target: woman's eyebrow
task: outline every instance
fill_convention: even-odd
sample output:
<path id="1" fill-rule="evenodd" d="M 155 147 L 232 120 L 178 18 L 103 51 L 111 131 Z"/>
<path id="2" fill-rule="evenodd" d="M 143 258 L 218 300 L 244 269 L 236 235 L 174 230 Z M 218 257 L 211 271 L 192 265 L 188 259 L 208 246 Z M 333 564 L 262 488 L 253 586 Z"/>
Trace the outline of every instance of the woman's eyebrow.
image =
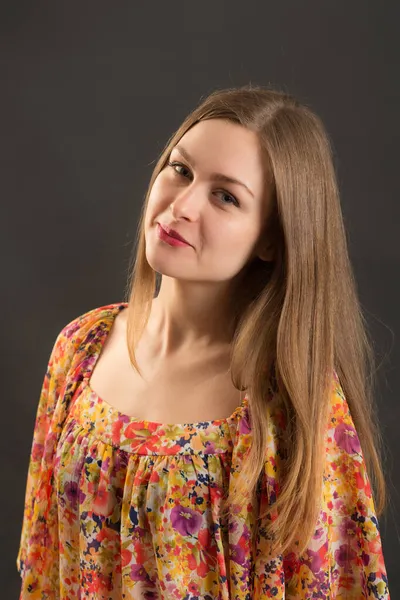
<path id="1" fill-rule="evenodd" d="M 253 193 L 248 186 L 241 181 L 237 179 L 227 175 L 219 173 L 213 172 L 215 173 L 211 173 L 211 178 L 216 181 L 230 183 L 239 185 L 245 188 L 252 197 L 255 198 Z M 179 153 L 190 163 L 193 168 L 195 167 L 195 162 L 186 149 L 182 145 L 178 144 L 172 149 L 178 150 Z"/>

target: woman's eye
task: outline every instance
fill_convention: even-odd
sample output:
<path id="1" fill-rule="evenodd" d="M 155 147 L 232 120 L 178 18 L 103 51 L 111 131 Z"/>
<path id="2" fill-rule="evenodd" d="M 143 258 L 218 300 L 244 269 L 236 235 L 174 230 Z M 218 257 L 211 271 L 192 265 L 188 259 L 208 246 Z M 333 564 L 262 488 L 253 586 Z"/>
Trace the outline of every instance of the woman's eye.
<path id="1" fill-rule="evenodd" d="M 240 206 L 239 202 L 235 197 L 230 194 L 223 191 L 221 191 L 222 196 L 226 196 L 227 197 L 232 201 L 228 203 L 231 203 L 238 207 Z"/>
<path id="2" fill-rule="evenodd" d="M 173 168 L 174 168 L 174 170 L 178 175 L 182 175 L 182 173 L 179 173 L 174 167 L 178 166 L 178 167 L 188 170 L 185 166 L 178 162 L 168 162 L 168 165 Z"/>
<path id="3" fill-rule="evenodd" d="M 187 177 L 182 172 L 178 172 L 175 168 L 176 167 L 182 168 L 185 171 L 190 172 L 188 168 L 186 167 L 181 163 L 174 161 L 176 162 L 167 162 L 168 166 L 172 167 L 177 175 L 182 175 L 180 176 Z M 240 206 L 240 205 L 237 199 L 229 193 L 222 190 L 223 191 L 216 192 L 221 194 L 221 195 L 229 198 L 231 202 L 223 202 L 223 204 L 231 204 L 231 203 L 238 207 Z"/>

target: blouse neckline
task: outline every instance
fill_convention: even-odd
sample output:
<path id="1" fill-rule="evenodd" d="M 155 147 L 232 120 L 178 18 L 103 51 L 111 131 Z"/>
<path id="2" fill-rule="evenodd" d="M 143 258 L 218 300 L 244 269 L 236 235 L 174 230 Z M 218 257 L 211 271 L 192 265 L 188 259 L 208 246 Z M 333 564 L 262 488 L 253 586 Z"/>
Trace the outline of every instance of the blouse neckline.
<path id="1" fill-rule="evenodd" d="M 152 429 L 165 428 L 179 428 L 202 429 L 212 427 L 218 427 L 224 424 L 228 424 L 236 419 L 244 412 L 248 405 L 248 394 L 246 393 L 240 405 L 234 410 L 232 414 L 224 418 L 187 423 L 167 423 L 147 420 L 140 417 L 128 415 L 120 411 L 100 396 L 91 386 L 90 381 L 92 373 L 97 362 L 104 347 L 107 337 L 110 332 L 115 319 L 122 309 L 128 306 L 128 302 L 123 302 L 117 305 L 117 309 L 106 322 L 106 327 L 101 328 L 101 332 L 98 340 L 98 344 L 91 360 L 87 367 L 85 375 L 85 383 L 92 400 L 99 406 L 103 406 L 109 414 L 114 415 L 116 419 L 124 421 L 126 423 L 141 423 L 146 427 Z"/>

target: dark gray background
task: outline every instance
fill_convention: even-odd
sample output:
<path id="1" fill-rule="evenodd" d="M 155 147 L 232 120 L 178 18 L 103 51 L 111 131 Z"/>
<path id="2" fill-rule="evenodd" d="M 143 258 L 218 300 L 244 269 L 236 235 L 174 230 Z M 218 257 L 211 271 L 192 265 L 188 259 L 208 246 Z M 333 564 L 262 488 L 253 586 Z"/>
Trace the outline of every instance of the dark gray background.
<path id="1" fill-rule="evenodd" d="M 399 173 L 399 3 L 354 1 L 226 2 L 215 0 L 198 2 L 16 2 L 2 5 L 0 18 L 1 70 L 1 217 L 3 382 L 1 532 L 1 597 L 17 598 L 20 584 L 15 564 L 21 525 L 27 469 L 39 394 L 52 345 L 61 328 L 81 313 L 101 305 L 122 300 L 139 211 L 157 154 L 187 113 L 213 88 L 249 83 L 275 84 L 310 104 L 323 119 L 333 141 L 352 260 L 362 302 L 375 342 L 379 368 L 378 407 L 387 456 L 385 465 L 391 498 L 387 516 L 380 521 L 392 600 L 400 596 L 400 583 L 396 571 L 399 554 L 399 496 L 394 487 L 399 481 L 400 437 L 399 432 L 399 345 L 395 336 L 399 328 L 400 215 L 398 189 Z"/>

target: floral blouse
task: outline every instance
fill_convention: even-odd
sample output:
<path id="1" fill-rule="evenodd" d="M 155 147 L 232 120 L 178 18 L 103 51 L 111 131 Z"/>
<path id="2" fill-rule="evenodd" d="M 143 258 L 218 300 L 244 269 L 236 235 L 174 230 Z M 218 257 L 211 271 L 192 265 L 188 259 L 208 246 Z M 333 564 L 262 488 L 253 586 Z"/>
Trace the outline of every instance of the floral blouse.
<path id="1" fill-rule="evenodd" d="M 248 397 L 229 418 L 186 424 L 165 424 L 143 420 L 121 413 L 92 391 L 89 378 L 117 314 L 128 305 L 117 302 L 88 311 L 65 326 L 56 339 L 46 371 L 38 405 L 29 464 L 20 545 L 16 564 L 21 577 L 20 600 L 132 599 L 193 600 L 285 600 L 331 600 L 390 599 L 379 530 L 361 448 L 348 406 L 336 374 L 333 380 L 329 421 L 326 433 L 326 459 L 320 512 L 314 535 L 302 557 L 296 561 L 292 554 L 268 556 L 262 523 L 257 533 L 255 553 L 250 542 L 256 512 L 272 503 L 279 491 L 282 455 L 280 441 L 284 425 L 283 411 L 276 396 L 272 392 L 267 404 L 270 425 L 257 507 L 249 503 L 235 507 L 227 517 L 220 515 L 222 496 L 229 490 L 239 471 L 251 438 Z"/>

